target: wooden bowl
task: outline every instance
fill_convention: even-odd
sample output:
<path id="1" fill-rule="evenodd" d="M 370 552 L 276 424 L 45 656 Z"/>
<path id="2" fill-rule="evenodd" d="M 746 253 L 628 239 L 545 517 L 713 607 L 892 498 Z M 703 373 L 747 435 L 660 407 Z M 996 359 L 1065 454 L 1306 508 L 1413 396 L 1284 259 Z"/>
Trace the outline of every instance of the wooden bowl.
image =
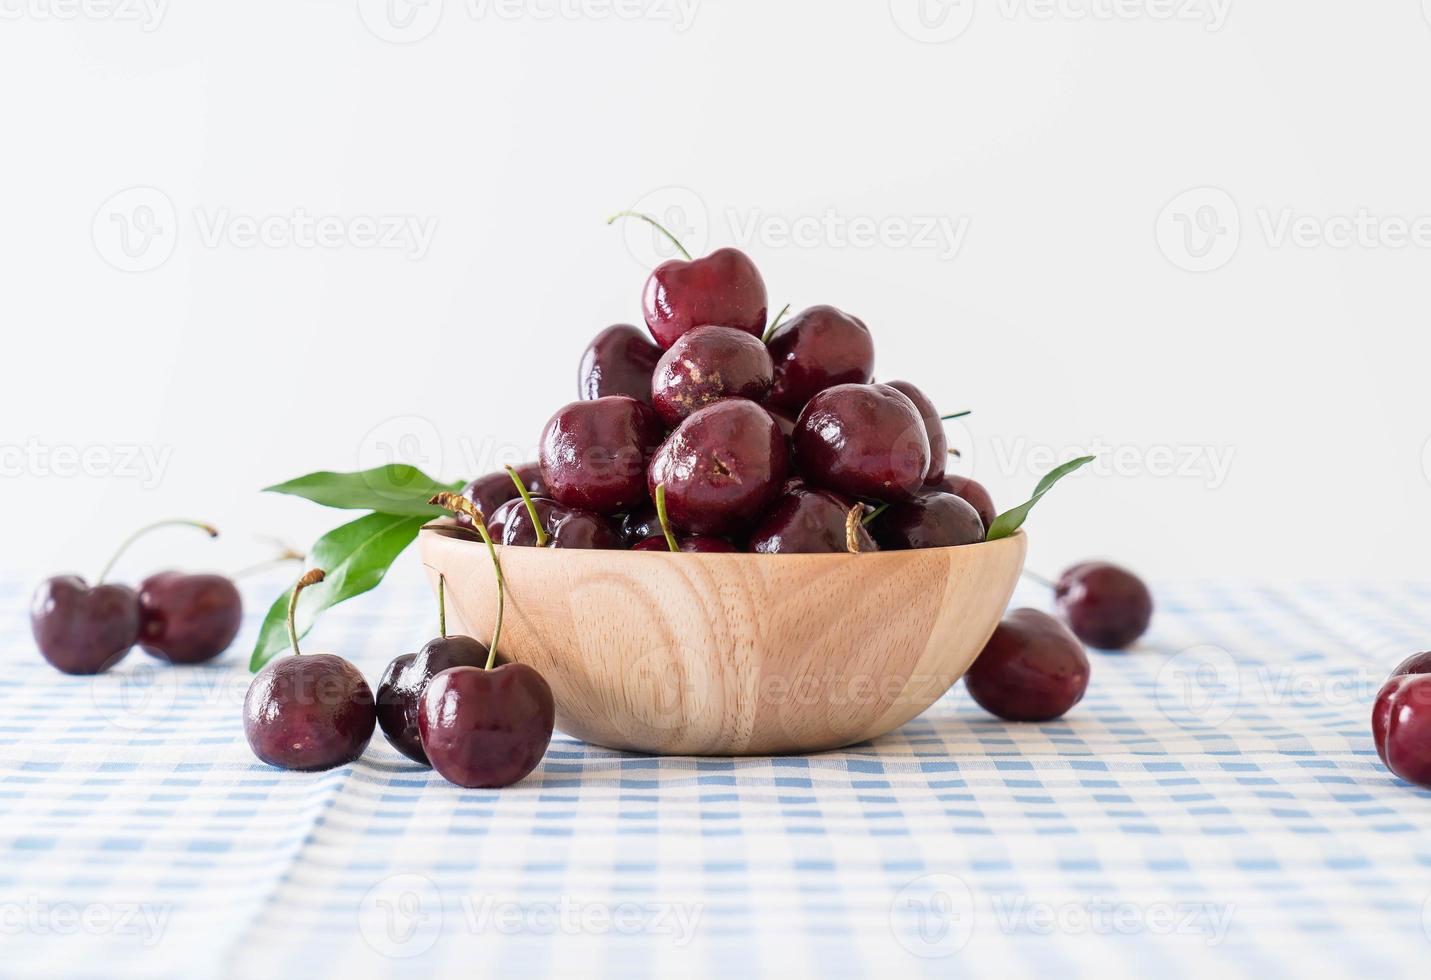
<path id="1" fill-rule="evenodd" d="M 890 732 L 926 709 L 959 679 L 981 650 L 1004 612 L 1022 568 L 1027 541 L 1021 533 L 995 542 L 952 548 L 862 554 L 775 555 L 632 552 L 498 548 L 508 592 L 499 654 L 537 668 L 554 690 L 559 729 L 596 745 L 661 755 L 742 755 L 816 752 L 860 742 Z M 496 584 L 488 551 L 481 542 L 426 529 L 418 541 L 433 584 L 444 574 L 451 630 L 489 641 L 496 608 Z"/>

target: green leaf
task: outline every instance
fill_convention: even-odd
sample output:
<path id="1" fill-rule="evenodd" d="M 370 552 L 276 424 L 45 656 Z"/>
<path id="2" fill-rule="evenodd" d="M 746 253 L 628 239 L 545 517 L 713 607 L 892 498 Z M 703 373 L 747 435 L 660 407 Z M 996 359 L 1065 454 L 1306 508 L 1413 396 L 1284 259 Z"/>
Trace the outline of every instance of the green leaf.
<path id="1" fill-rule="evenodd" d="M 409 464 L 389 464 L 364 471 L 348 473 L 317 472 L 266 488 L 264 492 L 274 492 L 298 496 L 329 507 L 368 510 L 394 515 L 430 517 L 445 515 L 445 511 L 426 503 L 435 493 L 460 489 L 461 485 L 442 484 Z"/>
<path id="2" fill-rule="evenodd" d="M 416 538 L 427 517 L 373 513 L 341 526 L 327 533 L 314 544 L 309 557 L 309 566 L 323 569 L 327 575 L 323 581 L 305 589 L 300 596 L 296 618 L 297 633 L 305 636 L 321 611 L 377 587 L 398 555 Z M 290 649 L 286 630 L 286 613 L 292 590 L 290 589 L 275 601 L 264 620 L 250 662 L 251 671 L 257 671 L 276 655 Z"/>
<path id="3" fill-rule="evenodd" d="M 1040 480 L 1030 500 L 998 516 L 992 523 L 986 535 L 986 541 L 993 541 L 1010 536 L 1022 526 L 1034 505 L 1062 478 L 1094 460 L 1094 456 L 1086 456 L 1068 462 L 1052 470 Z"/>

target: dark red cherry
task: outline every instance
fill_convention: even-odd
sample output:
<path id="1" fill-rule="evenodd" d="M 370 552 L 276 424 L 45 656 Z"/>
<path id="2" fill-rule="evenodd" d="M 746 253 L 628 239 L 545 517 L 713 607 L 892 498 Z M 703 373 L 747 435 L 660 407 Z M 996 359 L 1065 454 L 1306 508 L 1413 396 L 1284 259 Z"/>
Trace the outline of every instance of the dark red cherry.
<path id="1" fill-rule="evenodd" d="M 227 650 L 237 635 L 242 621 L 242 601 L 238 589 L 228 577 L 216 574 L 186 574 L 175 571 L 166 571 L 149 576 L 141 584 L 138 596 L 141 616 L 139 643 L 145 652 L 175 664 L 198 664 L 212 659 Z"/>
<path id="2" fill-rule="evenodd" d="M 244 701 L 244 731 L 251 749 L 261 761 L 284 769 L 313 771 L 329 769 L 355 761 L 368 745 L 376 725 L 375 699 L 361 672 L 346 660 L 333 654 L 301 655 L 294 620 L 298 597 L 305 588 L 324 579 L 322 569 L 306 571 L 294 587 L 288 607 L 288 627 L 293 653 L 270 662 L 253 678 Z"/>
<path id="3" fill-rule="evenodd" d="M 820 305 L 806 310 L 780 325 L 771 336 L 768 347 L 774 366 L 774 382 L 769 399 L 770 404 L 793 415 L 798 414 L 808 400 L 821 391 L 839 384 L 865 384 L 872 380 L 874 365 L 874 347 L 868 330 L 862 321 L 830 306 Z"/>
<path id="4" fill-rule="evenodd" d="M 985 528 L 973 506 L 957 495 L 940 492 L 922 493 L 913 499 L 892 504 L 872 521 L 874 537 L 885 550 L 900 550 L 959 546 L 981 542 L 985 539 Z"/>
<path id="5" fill-rule="evenodd" d="M 609 519 L 601 515 L 566 507 L 546 498 L 533 498 L 532 502 L 545 532 L 549 537 L 549 546 L 559 548 L 608 550 L 622 548 L 623 542 Z M 524 501 L 519 498 L 500 506 L 488 524 L 488 531 L 496 542 L 504 545 L 535 548 L 540 543 Z"/>
<path id="6" fill-rule="evenodd" d="M 982 708 L 1008 721 L 1043 722 L 1061 717 L 1082 699 L 1087 687 L 1091 669 L 1087 655 L 1076 637 L 1061 622 L 1035 609 L 1019 609 L 1007 614 L 965 676 L 967 691 Z"/>
<path id="7" fill-rule="evenodd" d="M 787 443 L 771 416 L 754 402 L 729 398 L 700 409 L 683 421 L 651 459 L 647 483 L 652 497 L 658 485 L 665 483 L 671 525 L 693 534 L 718 536 L 742 529 L 776 499 L 789 470 Z"/>
<path id="8" fill-rule="evenodd" d="M 724 539 L 707 536 L 678 536 L 678 547 L 680 552 L 697 553 L 734 553 L 737 549 Z M 662 535 L 645 539 L 633 545 L 631 550 L 638 551 L 670 552 L 669 544 Z"/>
<path id="9" fill-rule="evenodd" d="M 127 586 L 104 583 L 90 588 L 80 576 L 66 575 L 51 578 L 42 583 L 33 596 L 30 616 L 33 635 L 40 652 L 52 666 L 67 674 L 95 674 L 105 671 L 121 660 L 138 640 L 140 627 L 140 609 L 137 593 Z"/>
<path id="10" fill-rule="evenodd" d="M 1380 758 L 1392 773 L 1412 784 L 1431 789 L 1431 651 L 1412 656 L 1396 669 L 1379 691 L 1374 704 L 1372 716 L 1373 740 Z"/>
<path id="11" fill-rule="evenodd" d="M 762 402 L 770 390 L 772 378 L 771 360 L 764 344 L 749 333 L 723 326 L 700 326 L 682 335 L 662 356 L 651 380 L 653 406 L 667 424 L 674 427 L 696 410 L 726 397 L 738 397 Z"/>
<path id="12" fill-rule="evenodd" d="M 422 747 L 435 770 L 452 783 L 469 788 L 499 788 L 518 782 L 533 770 L 542 759 L 554 729 L 555 707 L 551 689 L 537 671 L 521 663 L 511 663 L 489 670 L 472 667 L 456 667 L 438 674 L 428 683 L 420 704 L 419 727 Z"/>
<path id="13" fill-rule="evenodd" d="M 631 547 L 650 538 L 661 537 L 662 532 L 654 505 L 647 504 L 622 516 L 617 525 L 618 533 L 626 547 Z"/>
<path id="14" fill-rule="evenodd" d="M 716 325 L 731 327 L 760 338 L 765 329 L 768 311 L 766 288 L 758 269 L 744 253 L 732 248 L 722 248 L 701 259 L 668 261 L 654 269 L 646 283 L 643 296 L 643 307 L 646 323 L 657 344 L 667 350 L 686 332 L 699 326 Z"/>
<path id="15" fill-rule="evenodd" d="M 500 506 L 508 501 L 519 498 L 519 492 L 509 473 L 502 470 L 475 479 L 464 486 L 459 494 L 472 502 L 483 515 L 489 519 Z M 527 463 L 516 468 L 519 477 L 532 496 L 545 496 L 547 492 L 541 478 L 539 465 L 535 463 Z M 472 518 L 467 514 L 459 511 L 453 516 L 459 526 L 472 527 Z"/>
<path id="16" fill-rule="evenodd" d="M 579 365 L 579 396 L 586 401 L 613 395 L 624 395 L 650 403 L 652 374 L 662 350 L 655 345 L 645 331 L 627 324 L 618 324 L 602 330 L 585 350 Z"/>
<path id="17" fill-rule="evenodd" d="M 919 388 L 908 382 L 896 380 L 888 382 L 889 386 L 900 391 L 908 397 L 915 406 L 923 421 L 930 448 L 930 464 L 925 479 L 925 485 L 936 487 L 944 480 L 948 456 L 948 445 L 947 436 L 939 412 L 930 400 Z"/>
<path id="18" fill-rule="evenodd" d="M 922 490 L 931 460 L 923 422 L 914 404 L 900 391 L 883 384 L 841 384 L 815 394 L 800 413 L 793 440 L 797 467 L 808 482 L 858 498 L 894 501 L 910 499 Z"/>
<path id="19" fill-rule="evenodd" d="M 798 489 L 780 498 L 760 519 L 749 536 L 748 551 L 765 554 L 832 553 L 848 551 L 847 528 L 852 502 L 828 490 Z M 861 522 L 856 528 L 859 552 L 879 551 L 879 547 Z"/>
<path id="20" fill-rule="evenodd" d="M 990 495 L 983 485 L 970 478 L 946 473 L 936 488 L 944 492 L 951 493 L 964 499 L 974 507 L 986 529 L 991 526 L 998 514 Z"/>
<path id="21" fill-rule="evenodd" d="M 400 655 L 389 664 L 380 681 L 377 692 L 377 721 L 390 743 L 410 759 L 428 766 L 429 761 L 421 746 L 418 718 L 421 698 L 432 678 L 443 671 L 455 667 L 483 667 L 488 659 L 488 647 L 475 639 L 467 636 L 454 635 L 432 639 L 419 652 Z"/>
<path id="22" fill-rule="evenodd" d="M 782 432 L 789 440 L 793 435 L 795 424 L 795 419 L 780 409 L 767 404 L 766 409 L 775 421 Z"/>
<path id="23" fill-rule="evenodd" d="M 665 430 L 651 406 L 628 396 L 609 396 L 590 401 L 573 402 L 556 412 L 542 433 L 539 457 L 541 475 L 550 496 L 566 507 L 613 515 L 647 501 L 645 471 L 653 450 L 660 444 Z"/>
<path id="24" fill-rule="evenodd" d="M 1131 645 L 1146 632 L 1152 618 L 1153 600 L 1148 587 L 1133 572 L 1102 561 L 1078 564 L 1064 572 L 1055 585 L 1055 598 L 1060 614 L 1075 634 L 1084 642 L 1098 649 L 1121 650 Z"/>

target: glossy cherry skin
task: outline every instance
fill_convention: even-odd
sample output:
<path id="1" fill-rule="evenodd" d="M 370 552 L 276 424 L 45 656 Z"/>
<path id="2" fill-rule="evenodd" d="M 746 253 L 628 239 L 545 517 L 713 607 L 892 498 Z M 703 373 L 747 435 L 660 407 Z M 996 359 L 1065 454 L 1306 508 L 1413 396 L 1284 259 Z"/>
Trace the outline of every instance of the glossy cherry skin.
<path id="1" fill-rule="evenodd" d="M 629 548 L 648 539 L 663 536 L 654 505 L 648 504 L 621 516 L 617 524 L 617 531 L 623 543 Z"/>
<path id="2" fill-rule="evenodd" d="M 998 514 L 989 492 L 983 485 L 970 478 L 947 473 L 934 488 L 961 497 L 974 507 L 986 529 L 991 526 Z"/>
<path id="3" fill-rule="evenodd" d="M 424 765 L 430 764 L 421 744 L 418 719 L 421 699 L 431 678 L 443 671 L 455 667 L 484 667 L 488 658 L 488 647 L 471 637 L 454 635 L 432 639 L 418 652 L 398 656 L 387 667 L 378 686 L 376 700 L 377 722 L 392 746 L 411 759 Z"/>
<path id="4" fill-rule="evenodd" d="M 327 770 L 359 759 L 371 738 L 377 721 L 374 696 L 359 670 L 347 660 L 332 654 L 288 655 L 272 661 L 253 678 L 244 702 L 244 729 L 251 749 L 262 762 L 284 769 L 307 771 Z"/>
<path id="5" fill-rule="evenodd" d="M 930 448 L 930 464 L 925 477 L 925 486 L 936 487 L 944 480 L 948 455 L 948 441 L 940 413 L 927 396 L 916 386 L 908 382 L 895 380 L 888 382 L 889 386 L 905 394 L 915 406 L 922 419 Z"/>
<path id="6" fill-rule="evenodd" d="M 601 330 L 586 349 L 580 361 L 578 383 L 580 399 L 590 400 L 613 395 L 624 395 L 649 403 L 652 392 L 652 373 L 662 352 L 651 340 L 647 333 L 632 325 L 619 324 Z"/>
<path id="7" fill-rule="evenodd" d="M 647 501 L 645 477 L 647 463 L 664 435 L 664 425 L 650 406 L 629 396 L 609 396 L 590 401 L 574 402 L 557 411 L 542 433 L 539 456 L 541 475 L 550 496 L 564 506 L 604 514 L 615 514 Z"/>
<path id="8" fill-rule="evenodd" d="M 669 521 L 674 527 L 693 534 L 719 536 L 743 529 L 775 500 L 787 475 L 789 463 L 786 441 L 770 414 L 755 403 L 740 399 L 727 399 L 698 410 L 681 423 L 651 459 L 647 485 L 653 499 L 658 485 L 664 483 Z"/>
<path id="9" fill-rule="evenodd" d="M 1043 722 L 1061 717 L 1082 699 L 1090 678 L 1090 662 L 1080 642 L 1060 621 L 1034 609 L 1018 609 L 1007 615 L 965 675 L 966 688 L 975 701 L 988 712 L 1010 721 Z"/>
<path id="10" fill-rule="evenodd" d="M 1431 652 L 1416 654 L 1400 665 L 1381 688 L 1374 703 L 1372 718 L 1373 740 L 1380 758 L 1392 773 L 1415 785 L 1431 789 Z"/>
<path id="11" fill-rule="evenodd" d="M 1084 642 L 1098 649 L 1119 650 L 1127 648 L 1146 632 L 1152 618 L 1153 600 L 1148 587 L 1133 573 L 1118 566 L 1102 562 L 1090 562 L 1077 565 L 1065 571 L 1055 585 L 1055 598 L 1060 614 L 1075 634 Z"/>
<path id="12" fill-rule="evenodd" d="M 547 498 L 534 498 L 533 503 L 543 527 L 549 536 L 549 547 L 568 549 L 609 550 L 622 548 L 623 542 L 610 520 L 603 516 L 562 506 Z M 488 530 L 495 542 L 509 546 L 532 547 L 537 546 L 537 537 L 524 501 L 519 498 L 501 506 L 489 522 Z"/>
<path id="13" fill-rule="evenodd" d="M 436 675 L 428 684 L 421 701 L 419 724 L 422 747 L 435 770 L 452 783 L 469 788 L 500 788 L 520 781 L 541 762 L 554 729 L 555 707 L 550 687 L 538 672 L 525 664 L 511 663 L 489 670 L 459 666 Z"/>
<path id="14" fill-rule="evenodd" d="M 520 496 L 510 474 L 505 469 L 475 479 L 466 484 L 459 494 L 472 502 L 488 520 L 501 505 Z M 539 465 L 535 463 L 527 463 L 515 468 L 526 489 L 534 496 L 545 496 L 547 492 L 541 478 Z M 472 527 L 472 519 L 467 515 L 459 512 L 455 516 L 455 521 L 459 526 Z"/>
<path id="15" fill-rule="evenodd" d="M 657 267 L 646 281 L 643 297 L 643 310 L 647 326 L 656 342 L 663 350 L 668 349 L 686 332 L 699 326 L 716 325 L 730 327 L 761 337 L 766 326 L 768 303 L 765 284 L 756 266 L 744 253 L 732 248 L 722 248 L 705 257 L 691 261 L 671 260 Z"/>
<path id="16" fill-rule="evenodd" d="M 737 549 L 724 539 L 707 536 L 677 536 L 677 543 L 680 552 L 693 553 L 734 553 Z M 669 544 L 662 535 L 645 539 L 632 546 L 631 550 L 636 551 L 669 552 Z"/>
<path id="17" fill-rule="evenodd" d="M 957 495 L 940 492 L 922 494 L 911 500 L 892 504 L 872 522 L 874 535 L 881 547 L 887 550 L 901 550 L 960 546 L 982 542 L 985 537 L 985 528 L 973 506 Z"/>
<path id="18" fill-rule="evenodd" d="M 902 392 L 883 384 L 843 384 L 818 392 L 801 411 L 793 439 L 797 467 L 808 482 L 858 498 L 891 501 L 909 500 L 922 490 L 930 464 L 930 448 L 918 410 Z"/>
<path id="19" fill-rule="evenodd" d="M 175 664 L 198 664 L 212 659 L 226 650 L 237 636 L 242 620 L 242 600 L 237 588 L 229 578 L 215 574 L 185 574 L 174 570 L 149 576 L 140 584 L 139 596 L 141 619 L 139 645 L 147 653 Z"/>
<path id="20" fill-rule="evenodd" d="M 828 490 L 798 489 L 780 498 L 760 519 L 748 538 L 748 551 L 765 554 L 834 553 L 848 552 L 847 523 L 852 503 Z M 881 550 L 862 523 L 856 532 L 860 552 L 871 552 Z"/>
<path id="21" fill-rule="evenodd" d="M 91 588 L 78 575 L 55 576 L 39 585 L 33 597 L 30 616 L 33 635 L 40 652 L 51 665 L 67 674 L 87 675 L 103 672 L 119 662 L 138 640 L 140 627 L 140 608 L 137 594 L 129 586 L 101 584 Z"/>
<path id="22" fill-rule="evenodd" d="M 870 333 L 862 321 L 830 306 L 813 307 L 782 323 L 771 336 L 768 347 L 774 366 L 774 383 L 768 400 L 771 406 L 796 415 L 816 393 L 839 384 L 865 384 L 872 380 L 874 365 L 874 349 Z"/>
<path id="23" fill-rule="evenodd" d="M 763 401 L 770 390 L 773 375 L 770 356 L 759 338 L 742 331 L 722 326 L 700 326 L 682 335 L 665 353 L 657 364 L 651 381 L 653 406 L 667 424 L 673 427 L 700 408 L 726 397 L 746 398 L 758 402 Z"/>

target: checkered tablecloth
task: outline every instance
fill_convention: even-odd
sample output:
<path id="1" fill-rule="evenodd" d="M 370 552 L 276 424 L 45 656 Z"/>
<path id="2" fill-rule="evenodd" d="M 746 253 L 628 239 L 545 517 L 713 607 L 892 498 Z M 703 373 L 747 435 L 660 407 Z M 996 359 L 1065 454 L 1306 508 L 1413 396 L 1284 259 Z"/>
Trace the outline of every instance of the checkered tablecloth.
<path id="1" fill-rule="evenodd" d="M 1259 588 L 1158 583 L 1155 628 L 1134 653 L 1096 655 L 1087 699 L 1057 724 L 1014 726 L 986 717 L 960 689 L 894 735 L 844 751 L 808 757 L 743 759 L 641 758 L 556 737 L 544 762 L 523 784 L 501 791 L 464 791 L 405 761 L 378 736 L 357 765 L 317 775 L 276 772 L 251 757 L 240 724 L 247 646 L 278 581 L 252 584 L 244 635 L 216 665 L 159 670 L 138 650 L 113 673 L 94 679 L 59 676 L 34 651 L 25 614 L 32 582 L 0 579 L 0 651 L 0 975 L 289 977 L 590 975 L 620 977 L 918 975 L 1071 976 L 1426 976 L 1431 946 L 1431 793 L 1402 784 L 1379 765 L 1369 735 L 1369 703 L 1391 665 L 1431 644 L 1431 586 Z M 414 574 L 329 614 L 308 647 L 346 653 L 375 681 L 390 656 L 412 649 L 432 631 L 433 603 Z M 1030 586 L 1015 601 L 1040 606 L 1048 599 Z"/>

